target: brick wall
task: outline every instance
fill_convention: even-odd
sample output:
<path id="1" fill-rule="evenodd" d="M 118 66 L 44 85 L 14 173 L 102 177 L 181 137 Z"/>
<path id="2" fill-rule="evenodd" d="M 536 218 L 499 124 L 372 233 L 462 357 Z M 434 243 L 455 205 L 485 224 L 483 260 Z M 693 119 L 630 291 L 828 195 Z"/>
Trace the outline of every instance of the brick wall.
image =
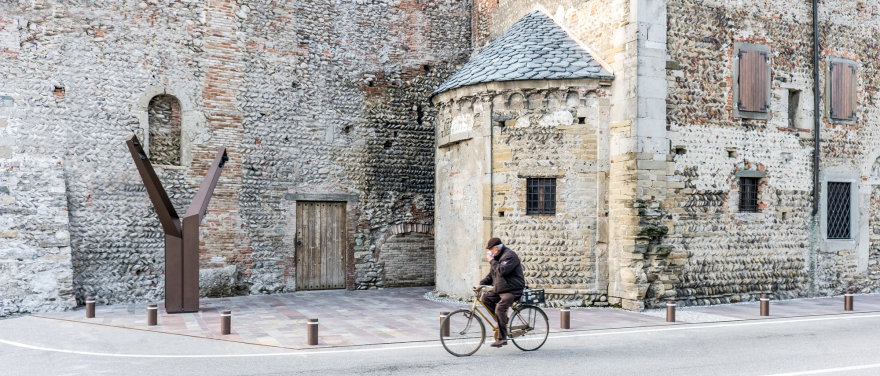
<path id="1" fill-rule="evenodd" d="M 406 232 L 391 236 L 383 243 L 379 257 L 379 263 L 382 267 L 384 273 L 383 284 L 387 287 L 418 286 L 434 286 L 435 266 L 434 239 L 433 235 L 414 232 Z"/>

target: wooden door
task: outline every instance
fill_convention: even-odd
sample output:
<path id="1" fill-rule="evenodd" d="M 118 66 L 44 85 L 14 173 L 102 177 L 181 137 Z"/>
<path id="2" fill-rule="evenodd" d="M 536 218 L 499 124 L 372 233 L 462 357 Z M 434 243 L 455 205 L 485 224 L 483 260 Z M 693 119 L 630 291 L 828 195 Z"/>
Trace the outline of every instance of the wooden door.
<path id="1" fill-rule="evenodd" d="M 345 256 L 346 240 L 345 212 L 346 202 L 307 202 L 297 201 L 296 232 L 296 290 L 345 289 Z"/>

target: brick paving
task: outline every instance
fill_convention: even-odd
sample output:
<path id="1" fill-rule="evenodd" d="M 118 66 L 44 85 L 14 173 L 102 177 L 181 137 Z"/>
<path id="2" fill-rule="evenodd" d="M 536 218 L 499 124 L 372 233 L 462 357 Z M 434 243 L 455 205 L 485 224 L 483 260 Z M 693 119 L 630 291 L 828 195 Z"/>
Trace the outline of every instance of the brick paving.
<path id="1" fill-rule="evenodd" d="M 69 312 L 34 315 L 41 317 L 192 336 L 289 348 L 312 348 L 306 344 L 307 318 L 320 319 L 319 347 L 382 344 L 438 340 L 439 312 L 456 310 L 466 306 L 427 300 L 423 296 L 431 288 L 417 287 L 359 291 L 335 290 L 224 298 L 202 299 L 199 313 L 166 314 L 163 303 L 159 302 L 159 325 L 151 327 L 146 325 L 146 304 L 125 304 L 96 307 L 96 318 L 86 319 L 83 307 Z M 668 324 L 663 317 L 609 308 L 572 309 L 571 316 L 571 330 L 588 330 L 682 324 Z M 843 313 L 843 297 L 772 302 L 771 318 Z M 759 319 L 758 302 L 710 307 L 681 307 L 680 311 L 703 313 L 730 320 Z M 855 312 L 880 311 L 880 295 L 856 295 Z M 219 311 L 232 310 L 232 335 L 220 335 Z M 559 332 L 559 309 L 546 309 L 552 332 Z"/>

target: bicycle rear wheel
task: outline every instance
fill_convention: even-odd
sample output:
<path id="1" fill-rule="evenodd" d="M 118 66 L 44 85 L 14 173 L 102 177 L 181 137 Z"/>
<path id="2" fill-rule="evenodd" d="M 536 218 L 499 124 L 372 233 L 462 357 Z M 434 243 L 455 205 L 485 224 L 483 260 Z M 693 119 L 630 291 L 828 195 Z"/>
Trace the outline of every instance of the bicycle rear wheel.
<path id="1" fill-rule="evenodd" d="M 509 323 L 508 336 L 516 347 L 524 351 L 533 351 L 539 349 L 545 342 L 549 334 L 549 323 L 546 315 L 543 310 L 535 306 L 523 306 L 515 309 L 514 313 Z"/>
<path id="2" fill-rule="evenodd" d="M 477 351 L 485 340 L 485 327 L 477 313 L 467 310 L 458 310 L 451 313 L 445 318 L 441 324 L 440 335 L 443 346 L 450 354 L 461 357 L 471 355 Z M 448 328 L 448 333 L 444 333 L 446 328 Z"/>

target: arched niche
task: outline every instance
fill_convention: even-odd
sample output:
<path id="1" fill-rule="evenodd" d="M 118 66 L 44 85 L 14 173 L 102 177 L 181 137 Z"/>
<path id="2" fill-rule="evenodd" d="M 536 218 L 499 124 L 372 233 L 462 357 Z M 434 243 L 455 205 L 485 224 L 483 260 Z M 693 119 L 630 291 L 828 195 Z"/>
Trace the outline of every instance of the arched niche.
<path id="1" fill-rule="evenodd" d="M 189 98 L 180 90 L 164 85 L 154 85 L 146 89 L 138 98 L 132 109 L 132 113 L 139 121 L 140 135 L 145 150 L 150 156 L 150 105 L 152 101 L 155 105 L 154 97 L 173 97 L 179 107 L 179 129 L 180 139 L 179 166 L 188 167 L 192 161 L 192 146 L 203 143 L 211 138 L 211 131 L 203 114 L 195 109 Z M 156 120 L 154 113 L 154 121 Z"/>
<path id="2" fill-rule="evenodd" d="M 521 110 L 525 108 L 524 102 L 525 102 L 524 96 L 518 93 L 514 93 L 509 97 L 508 104 L 509 102 L 508 109 L 511 110 Z"/>

